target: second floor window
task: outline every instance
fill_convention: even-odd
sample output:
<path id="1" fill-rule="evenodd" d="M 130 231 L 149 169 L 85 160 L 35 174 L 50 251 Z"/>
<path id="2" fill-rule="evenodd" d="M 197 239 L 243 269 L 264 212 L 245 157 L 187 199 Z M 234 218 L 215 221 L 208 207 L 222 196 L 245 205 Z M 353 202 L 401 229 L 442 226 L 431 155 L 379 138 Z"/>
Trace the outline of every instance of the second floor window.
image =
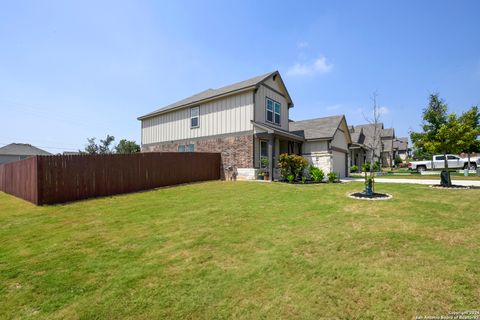
<path id="1" fill-rule="evenodd" d="M 271 99 L 267 98 L 266 99 L 266 121 L 269 122 L 280 125 L 281 119 L 281 104 Z"/>
<path id="2" fill-rule="evenodd" d="M 190 109 L 190 114 L 191 128 L 198 128 L 199 126 L 199 107 L 193 107 L 191 108 Z"/>

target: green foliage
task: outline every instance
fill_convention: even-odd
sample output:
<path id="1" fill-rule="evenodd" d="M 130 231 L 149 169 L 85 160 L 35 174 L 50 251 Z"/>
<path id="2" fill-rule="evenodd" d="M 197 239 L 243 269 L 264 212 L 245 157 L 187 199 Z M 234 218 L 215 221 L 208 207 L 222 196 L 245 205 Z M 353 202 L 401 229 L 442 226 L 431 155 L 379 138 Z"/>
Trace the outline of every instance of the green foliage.
<path id="1" fill-rule="evenodd" d="M 107 136 L 104 140 L 100 140 L 100 143 L 98 144 L 95 143 L 96 138 L 87 138 L 88 143 L 84 151 L 80 151 L 81 153 L 92 154 L 90 155 L 99 154 L 109 154 L 113 153 L 113 148 L 112 150 L 111 145 L 115 140 L 114 136 L 107 135 Z"/>
<path id="2" fill-rule="evenodd" d="M 433 154 L 429 152 L 428 152 L 423 148 L 418 147 L 413 150 L 412 159 L 417 160 L 431 160 L 433 156 Z"/>
<path id="3" fill-rule="evenodd" d="M 303 185 L 304 184 L 305 184 L 307 178 L 304 174 L 301 179 Z"/>
<path id="4" fill-rule="evenodd" d="M 328 180 L 329 183 L 333 183 L 337 181 L 338 180 L 337 175 L 335 172 L 330 172 L 327 174 Z"/>
<path id="5" fill-rule="evenodd" d="M 268 168 L 269 164 L 268 158 L 266 157 L 262 157 L 260 161 L 261 163 L 261 167 L 264 168 Z"/>
<path id="6" fill-rule="evenodd" d="M 370 171 L 371 163 L 368 161 L 367 161 L 363 163 L 362 166 L 362 172 L 368 172 Z"/>
<path id="7" fill-rule="evenodd" d="M 131 154 L 140 152 L 140 147 L 135 141 L 131 141 L 124 139 L 122 139 L 115 148 L 116 152 L 120 154 Z"/>
<path id="8" fill-rule="evenodd" d="M 314 166 L 310 166 L 309 169 L 309 174 L 313 181 L 316 182 L 322 182 L 325 176 L 324 171 L 319 168 Z"/>
<path id="9" fill-rule="evenodd" d="M 292 174 L 291 174 L 286 177 L 288 182 L 291 183 L 293 183 L 295 179 L 295 176 Z"/>
<path id="10" fill-rule="evenodd" d="M 397 154 L 394 160 L 395 165 L 397 166 L 401 164 L 402 162 L 403 164 L 403 162 L 400 156 L 398 155 Z"/>
<path id="11" fill-rule="evenodd" d="M 352 167 L 351 165 L 350 172 L 357 172 L 358 171 L 358 167 L 356 165 L 353 165 Z"/>
<path id="12" fill-rule="evenodd" d="M 440 153 L 445 155 L 448 153 L 459 153 L 463 151 L 468 151 L 477 146 L 480 133 L 480 125 L 479 127 L 480 117 L 478 107 L 474 106 L 459 117 L 454 113 L 447 114 L 448 108 L 446 103 L 436 94 L 431 94 L 429 104 L 423 111 L 423 115 L 422 132 L 411 132 L 411 139 L 416 149 L 424 150 L 432 154 Z M 448 162 L 445 158 L 445 168 L 448 173 Z"/>
<path id="13" fill-rule="evenodd" d="M 293 175 L 295 180 L 295 178 L 301 179 L 304 171 L 308 164 L 308 161 L 304 158 L 298 155 L 292 154 L 291 155 L 284 153 L 279 156 L 278 167 L 280 168 L 283 179 L 288 179 L 289 175 Z"/>
<path id="14" fill-rule="evenodd" d="M 373 165 L 373 171 L 377 172 L 381 171 L 381 163 L 378 161 L 376 161 Z"/>

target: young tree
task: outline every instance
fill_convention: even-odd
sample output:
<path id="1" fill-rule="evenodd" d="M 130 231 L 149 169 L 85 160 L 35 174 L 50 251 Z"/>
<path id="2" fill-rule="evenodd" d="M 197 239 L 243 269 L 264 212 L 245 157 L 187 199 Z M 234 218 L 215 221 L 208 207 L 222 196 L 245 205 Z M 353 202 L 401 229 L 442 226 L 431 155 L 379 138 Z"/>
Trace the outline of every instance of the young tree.
<path id="1" fill-rule="evenodd" d="M 98 154 L 99 152 L 99 148 L 95 141 L 96 138 L 87 138 L 88 143 L 86 146 L 84 151 L 79 150 L 80 153 L 85 154 L 92 154 L 90 155 Z"/>
<path id="2" fill-rule="evenodd" d="M 436 94 L 431 94 L 429 104 L 423 111 L 423 115 L 422 132 L 411 132 L 411 139 L 416 148 L 422 149 L 432 154 L 439 153 L 444 155 L 444 169 L 442 173 L 441 185 L 446 186 L 451 186 L 450 174 L 448 168 L 448 162 L 447 153 L 459 153 L 472 144 L 472 141 L 476 140 L 478 133 L 478 128 L 471 128 L 472 115 L 479 110 L 470 110 L 459 117 L 454 113 L 448 114 L 448 105 Z"/>
<path id="3" fill-rule="evenodd" d="M 367 148 L 367 152 L 370 153 L 371 164 L 368 169 L 370 169 L 365 171 L 365 182 L 366 188 L 369 184 L 371 187 L 373 193 L 374 191 L 374 182 L 375 168 L 374 164 L 379 160 L 381 161 L 381 135 L 380 120 L 382 113 L 380 108 L 377 103 L 377 94 L 375 91 L 372 96 L 373 109 L 371 117 L 364 116 L 365 120 L 373 126 L 373 135 L 372 140 L 365 143 Z M 367 178 L 367 171 L 369 171 L 369 178 Z M 365 189 L 368 191 L 368 188 Z"/>
<path id="4" fill-rule="evenodd" d="M 131 154 L 140 152 L 140 147 L 135 141 L 131 141 L 124 139 L 122 139 L 115 148 L 116 152 L 120 154 Z"/>
<path id="5" fill-rule="evenodd" d="M 87 138 L 88 143 L 86 146 L 84 151 L 80 151 L 81 153 L 92 154 L 90 155 L 99 154 L 109 154 L 113 153 L 113 149 L 110 146 L 113 142 L 116 139 L 112 136 L 108 135 L 107 136 L 104 140 L 100 140 L 100 143 L 98 144 L 95 143 L 96 138 Z"/>

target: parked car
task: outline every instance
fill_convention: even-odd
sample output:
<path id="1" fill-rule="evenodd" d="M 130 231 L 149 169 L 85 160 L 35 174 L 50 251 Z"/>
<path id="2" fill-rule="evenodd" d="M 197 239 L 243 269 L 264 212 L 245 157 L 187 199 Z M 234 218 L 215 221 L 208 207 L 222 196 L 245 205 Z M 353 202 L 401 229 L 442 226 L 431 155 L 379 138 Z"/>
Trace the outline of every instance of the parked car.
<path id="1" fill-rule="evenodd" d="M 413 161 L 408 164 L 409 169 L 418 171 L 419 172 L 427 170 L 437 170 L 445 168 L 445 155 L 434 155 L 432 160 L 417 161 Z M 461 158 L 456 155 L 447 154 L 448 168 L 451 169 L 464 169 L 468 167 L 468 158 Z M 470 157 L 470 165 L 469 169 L 474 170 L 480 165 L 480 157 Z"/>

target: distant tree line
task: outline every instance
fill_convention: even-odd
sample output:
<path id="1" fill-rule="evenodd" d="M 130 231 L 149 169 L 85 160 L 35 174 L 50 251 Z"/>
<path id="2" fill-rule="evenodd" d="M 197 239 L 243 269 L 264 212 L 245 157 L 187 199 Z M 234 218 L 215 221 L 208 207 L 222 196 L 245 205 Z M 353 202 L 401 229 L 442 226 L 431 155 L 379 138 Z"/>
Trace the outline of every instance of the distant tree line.
<path id="1" fill-rule="evenodd" d="M 140 147 L 135 141 L 131 140 L 123 139 L 115 146 L 113 144 L 115 140 L 115 137 L 107 134 L 106 139 L 100 139 L 98 144 L 95 137 L 91 138 L 87 138 L 88 142 L 84 150 L 78 150 L 82 154 L 88 154 L 92 155 L 103 154 L 131 154 L 140 152 Z"/>

